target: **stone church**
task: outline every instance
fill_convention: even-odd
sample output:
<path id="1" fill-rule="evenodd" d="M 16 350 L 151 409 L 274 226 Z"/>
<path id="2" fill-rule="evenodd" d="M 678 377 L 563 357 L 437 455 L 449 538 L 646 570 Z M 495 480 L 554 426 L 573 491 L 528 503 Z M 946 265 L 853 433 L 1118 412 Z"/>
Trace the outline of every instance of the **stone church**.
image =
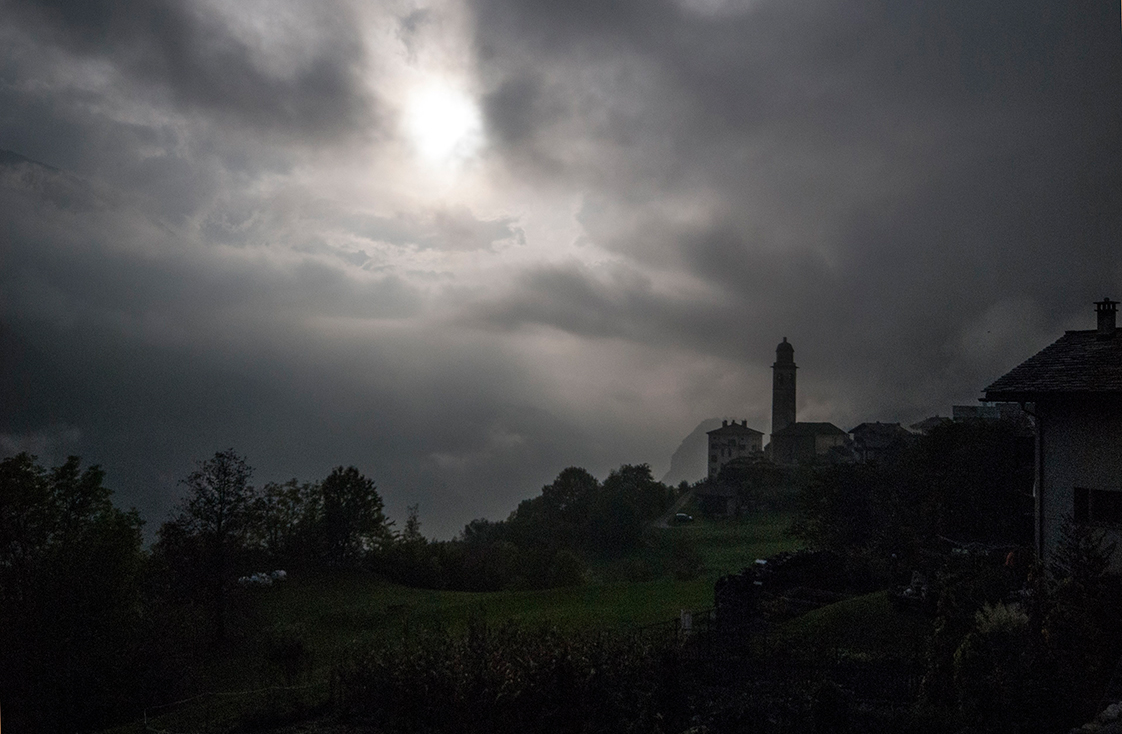
<path id="1" fill-rule="evenodd" d="M 793 347 L 785 337 L 776 350 L 776 360 L 773 367 L 772 426 L 771 441 L 769 447 L 772 460 L 781 464 L 801 464 L 828 458 L 845 452 L 849 436 L 846 432 L 831 423 L 819 422 L 798 422 L 796 414 L 796 370 Z"/>
<path id="2" fill-rule="evenodd" d="M 776 349 L 776 360 L 773 367 L 772 424 L 771 442 L 766 450 L 762 447 L 763 433 L 747 426 L 747 421 L 724 421 L 721 427 L 708 432 L 708 477 L 716 477 L 722 467 L 733 459 L 769 456 L 774 462 L 782 464 L 802 464 L 842 455 L 847 452 L 848 434 L 831 423 L 809 422 L 798 422 L 796 411 L 796 370 L 793 347 L 785 336 Z"/>

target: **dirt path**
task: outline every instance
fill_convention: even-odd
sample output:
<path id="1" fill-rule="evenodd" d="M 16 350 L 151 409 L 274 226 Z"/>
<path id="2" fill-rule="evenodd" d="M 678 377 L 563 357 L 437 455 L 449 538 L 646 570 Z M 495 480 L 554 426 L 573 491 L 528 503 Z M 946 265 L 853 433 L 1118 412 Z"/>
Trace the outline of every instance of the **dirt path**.
<path id="1" fill-rule="evenodd" d="M 651 527 L 660 528 L 666 528 L 670 527 L 670 519 L 685 506 L 693 496 L 694 490 L 690 489 L 675 501 L 673 505 L 668 509 L 666 513 L 651 523 Z"/>

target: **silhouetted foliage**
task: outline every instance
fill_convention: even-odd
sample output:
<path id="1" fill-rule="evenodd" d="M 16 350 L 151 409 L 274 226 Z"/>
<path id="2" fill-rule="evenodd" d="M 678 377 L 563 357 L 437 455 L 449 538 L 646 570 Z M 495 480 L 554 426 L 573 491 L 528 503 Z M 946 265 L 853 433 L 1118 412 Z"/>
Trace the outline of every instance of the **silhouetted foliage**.
<path id="1" fill-rule="evenodd" d="M 538 496 L 523 500 L 505 521 L 471 520 L 456 540 L 437 542 L 423 540 L 413 507 L 404 532 L 385 547 L 373 564 L 376 568 L 399 582 L 426 587 L 478 591 L 568 585 L 582 581 L 588 560 L 620 558 L 640 546 L 645 525 L 669 507 L 674 491 L 653 479 L 648 465 L 625 465 L 612 472 L 603 484 L 581 467 L 566 467 Z M 687 577 L 696 574 L 699 563 L 697 556 L 680 549 L 673 563 L 673 572 Z"/>
<path id="2" fill-rule="evenodd" d="M 391 538 L 390 524 L 383 511 L 383 501 L 378 493 L 374 482 L 363 475 L 353 466 L 345 468 L 340 466 L 334 469 L 328 477 L 321 483 L 323 536 L 328 564 L 335 567 L 357 567 L 365 555 L 387 544 Z"/>
<path id="3" fill-rule="evenodd" d="M 946 423 L 914 441 L 891 459 L 874 465 L 856 464 L 815 468 L 801 492 L 792 533 L 815 546 L 840 550 L 872 547 L 885 555 L 909 553 L 941 536 L 961 541 L 1025 544 L 1031 539 L 1032 440 L 1010 422 L 980 422 Z"/>
<path id="4" fill-rule="evenodd" d="M 1047 732 L 1068 730 L 1091 719 L 1122 648 L 1117 609 L 1122 605 L 1122 578 L 1104 571 L 1104 547 L 1073 527 L 1068 540 L 1076 550 L 1049 575 L 1038 566 L 1002 563 L 1003 553 L 983 553 L 952 556 L 939 574 L 937 612 L 924 683 L 925 701 L 954 711 L 962 722 L 981 732 Z"/>
<path id="5" fill-rule="evenodd" d="M 262 552 L 269 565 L 276 567 L 315 567 L 322 564 L 325 541 L 322 530 L 324 511 L 323 495 L 319 484 L 292 479 L 283 483 L 268 482 L 255 497 L 252 509 L 254 519 L 251 543 Z"/>
<path id="6" fill-rule="evenodd" d="M 4 658 L 0 670 L 0 694 L 5 722 L 16 731 L 55 731 L 93 728 L 106 725 L 126 712 L 130 715 L 147 688 L 148 660 L 142 643 L 149 638 L 141 610 L 140 581 L 144 559 L 141 550 L 140 520 L 135 511 L 124 512 L 113 506 L 99 466 L 82 467 L 77 456 L 47 472 L 34 457 L 24 453 L 0 461 L 0 647 Z"/>
<path id="7" fill-rule="evenodd" d="M 799 468 L 783 467 L 761 456 L 734 458 L 723 465 L 716 477 L 703 480 L 698 485 L 714 484 L 730 488 L 735 492 L 741 512 L 786 511 L 793 509 L 796 497 L 794 488 L 798 486 L 802 472 Z M 724 514 L 724 498 L 714 498 L 701 503 L 704 514 L 712 516 Z"/>
<path id="8" fill-rule="evenodd" d="M 187 584 L 187 588 L 204 594 L 212 616 L 215 640 L 225 639 L 228 591 L 240 565 L 245 563 L 256 520 L 254 509 L 256 494 L 248 482 L 254 470 L 232 449 L 217 452 L 211 459 L 198 463 L 196 470 L 180 481 L 188 490 L 188 495 L 180 504 L 173 518 L 160 528 L 157 552 L 166 558 L 173 575 Z"/>
<path id="9" fill-rule="evenodd" d="M 385 732 L 447 732 L 466 733 L 531 731 L 570 732 L 674 732 L 683 729 L 687 703 L 677 645 L 667 638 L 620 633 L 564 633 L 548 628 L 529 630 L 513 625 L 492 627 L 476 622 L 462 635 L 425 632 L 392 645 L 379 645 L 354 655 L 335 669 L 338 710 L 348 719 L 366 722 Z"/>

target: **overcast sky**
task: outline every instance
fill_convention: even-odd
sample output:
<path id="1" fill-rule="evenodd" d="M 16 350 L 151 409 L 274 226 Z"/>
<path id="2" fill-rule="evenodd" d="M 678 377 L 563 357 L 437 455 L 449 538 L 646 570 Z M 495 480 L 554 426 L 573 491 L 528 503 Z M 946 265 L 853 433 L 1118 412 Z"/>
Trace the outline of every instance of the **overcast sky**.
<path id="1" fill-rule="evenodd" d="M 730 417 L 770 431 L 770 368 L 778 341 L 790 339 L 799 368 L 799 418 L 850 427 L 864 420 L 912 422 L 976 399 L 985 386 L 1069 328 L 1093 328 L 1092 300 L 1122 297 L 1122 45 L 1115 0 L 1069 3 L 1039 0 L 315 0 L 0 0 L 0 150 L 0 246 L 0 453 L 30 450 L 51 463 L 73 453 L 104 465 L 121 504 L 138 506 L 153 527 L 165 518 L 194 462 L 233 446 L 257 469 L 255 480 L 323 478 L 333 466 L 354 464 L 375 480 L 398 524 L 416 502 L 426 533 L 448 538 L 474 517 L 500 518 L 571 464 L 601 476 L 622 463 L 648 462 L 660 476 L 681 439 L 705 418 Z"/>

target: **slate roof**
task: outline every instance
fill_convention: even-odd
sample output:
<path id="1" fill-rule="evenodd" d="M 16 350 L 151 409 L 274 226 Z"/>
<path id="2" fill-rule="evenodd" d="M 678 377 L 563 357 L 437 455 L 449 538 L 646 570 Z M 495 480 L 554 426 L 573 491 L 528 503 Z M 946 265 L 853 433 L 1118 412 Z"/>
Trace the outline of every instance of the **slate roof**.
<path id="1" fill-rule="evenodd" d="M 912 434 L 898 423 L 866 422 L 855 427 L 848 432 L 854 434 L 869 436 L 873 435 L 894 438 L 900 436 L 911 436 Z"/>
<path id="2" fill-rule="evenodd" d="M 758 435 L 762 436 L 763 432 L 754 429 L 738 423 L 735 422 L 707 432 L 707 435 L 726 436 L 751 435 Z"/>
<path id="3" fill-rule="evenodd" d="M 791 424 L 779 431 L 772 434 L 774 436 L 784 437 L 826 435 L 849 435 L 844 431 L 831 423 L 825 422 L 798 422 Z"/>
<path id="4" fill-rule="evenodd" d="M 987 401 L 1012 401 L 1031 400 L 1049 394 L 1089 393 L 1094 394 L 1122 394 L 1122 330 L 1115 332 L 1112 338 L 1100 339 L 1097 330 L 1067 331 L 1062 337 L 1003 376 L 985 389 Z"/>

